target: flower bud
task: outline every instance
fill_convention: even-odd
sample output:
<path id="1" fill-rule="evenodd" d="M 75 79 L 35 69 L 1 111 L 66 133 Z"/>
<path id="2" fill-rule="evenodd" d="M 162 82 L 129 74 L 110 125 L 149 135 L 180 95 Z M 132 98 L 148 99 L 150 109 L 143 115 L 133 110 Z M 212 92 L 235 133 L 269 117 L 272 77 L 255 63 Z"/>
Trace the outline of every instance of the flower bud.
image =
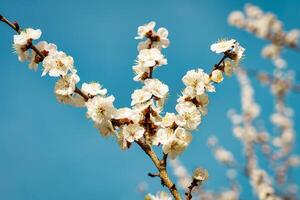
<path id="1" fill-rule="evenodd" d="M 217 69 L 213 71 L 211 75 L 211 80 L 217 83 L 221 83 L 219 82 L 223 81 L 223 72 L 221 70 Z"/>
<path id="2" fill-rule="evenodd" d="M 207 180 L 209 175 L 208 176 L 208 171 L 205 169 L 199 167 L 197 168 L 196 168 L 194 172 L 193 177 L 195 180 L 199 181 L 203 182 L 201 181 L 205 181 Z"/>

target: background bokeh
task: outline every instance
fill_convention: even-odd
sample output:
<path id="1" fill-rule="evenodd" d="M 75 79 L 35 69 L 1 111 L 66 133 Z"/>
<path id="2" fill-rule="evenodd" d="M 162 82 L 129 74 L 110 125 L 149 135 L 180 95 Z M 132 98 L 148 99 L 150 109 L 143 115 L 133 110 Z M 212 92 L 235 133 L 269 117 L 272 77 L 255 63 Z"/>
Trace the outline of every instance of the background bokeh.
<path id="1" fill-rule="evenodd" d="M 12 37 L 14 32 L 4 24 L 0 24 L 0 199 L 11 200 L 42 200 L 65 199 L 80 200 L 113 199 L 128 200 L 143 199 L 136 186 L 143 180 L 149 184 L 148 191 L 153 193 L 162 189 L 158 180 L 147 177 L 147 172 L 155 172 L 152 163 L 135 145 L 128 151 L 122 152 L 114 140 L 101 137 L 90 121 L 86 120 L 84 109 L 77 109 L 57 103 L 53 91 L 55 80 L 48 77 L 41 78 L 39 74 L 29 70 L 25 63 L 19 63 L 16 56 L 12 53 Z M 246 67 L 271 71 L 273 67 L 270 61 L 260 58 L 260 49 L 266 43 L 243 31 L 230 27 L 227 23 L 227 16 L 233 10 L 242 9 L 247 0 L 211 0 L 207 1 L 191 0 L 154 0 L 150 1 L 140 0 L 87 0 L 83 1 L 59 0 L 1 0 L 0 5 L 1 14 L 19 22 L 22 27 L 40 28 L 43 32 L 42 39 L 56 43 L 60 49 L 73 56 L 82 81 L 100 81 L 116 98 L 116 107 L 129 106 L 131 93 L 141 85 L 132 81 L 133 75 L 131 67 L 137 54 L 136 46 L 138 42 L 134 38 L 138 26 L 155 19 L 158 27 L 163 26 L 170 31 L 171 46 L 164 51 L 169 64 L 155 71 L 154 75 L 170 86 L 170 97 L 165 110 L 173 111 L 177 96 L 183 86 L 181 79 L 186 71 L 200 66 L 208 72 L 221 56 L 209 51 L 210 44 L 223 37 L 237 39 L 246 49 L 246 56 L 243 63 Z M 237 159 L 242 163 L 241 144 L 232 136 L 231 124 L 226 115 L 228 108 L 240 108 L 239 87 L 235 77 L 226 80 L 216 88 L 218 92 L 210 95 L 209 112 L 194 135 L 194 140 L 180 158 L 191 172 L 197 165 L 209 169 L 210 177 L 204 187 L 219 190 L 228 185 L 225 175 L 225 169 L 216 162 L 206 144 L 207 137 L 213 133 L 220 138 L 222 145 L 235 153 Z M 287 29 L 299 28 L 300 14 L 300 0 L 290 0 L 288 1 L 251 1 L 266 10 L 273 12 L 284 22 Z M 263 124 L 270 129 L 269 116 L 273 109 L 273 101 L 267 88 L 261 88 L 255 79 L 253 84 L 257 90 L 255 98 L 261 104 Z M 300 94 L 289 95 L 288 103 L 295 108 L 295 128 L 300 133 L 300 119 Z M 287 59 L 290 68 L 299 73 L 299 54 L 286 50 L 283 57 Z M 242 199 L 253 199 L 252 192 L 246 179 L 241 176 L 239 179 L 243 187 Z M 296 170 L 292 173 L 296 179 L 300 172 Z M 300 152 L 298 141 L 295 152 Z"/>

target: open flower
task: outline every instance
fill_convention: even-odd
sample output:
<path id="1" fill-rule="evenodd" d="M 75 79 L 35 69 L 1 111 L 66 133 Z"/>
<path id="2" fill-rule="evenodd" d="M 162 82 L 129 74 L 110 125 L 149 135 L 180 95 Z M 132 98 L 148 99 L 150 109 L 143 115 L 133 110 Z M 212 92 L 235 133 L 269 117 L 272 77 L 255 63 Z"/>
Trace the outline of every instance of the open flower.
<path id="1" fill-rule="evenodd" d="M 189 89 L 190 94 L 194 93 L 194 95 L 200 95 L 204 93 L 205 91 L 206 90 L 210 92 L 214 92 L 215 90 L 215 89 L 211 82 L 209 78 L 209 75 L 202 71 L 204 70 L 201 69 L 195 69 L 197 70 L 192 70 L 188 71 L 184 77 L 182 79 L 183 82 Z"/>
<path id="2" fill-rule="evenodd" d="M 28 28 L 23 30 L 22 30 L 20 34 L 18 34 L 14 35 L 14 40 L 13 47 L 15 51 L 18 56 L 19 61 L 24 62 L 22 61 L 29 60 L 31 59 L 30 51 L 29 53 L 28 49 L 29 48 L 28 46 L 29 42 L 32 42 L 32 40 L 35 40 L 40 38 L 41 34 L 42 34 L 40 29 L 34 30 L 36 29 Z"/>
<path id="3" fill-rule="evenodd" d="M 166 65 L 167 63 L 167 59 L 165 59 L 163 54 L 156 48 L 153 48 L 149 49 L 142 49 L 139 53 L 137 61 L 139 65 L 140 64 L 145 67 L 153 67 L 157 66 Z"/>
<path id="4" fill-rule="evenodd" d="M 115 114 L 113 115 L 113 119 L 119 120 L 123 122 L 138 123 L 141 118 L 140 114 L 135 110 L 128 108 L 124 107 L 126 108 L 121 108 L 117 110 Z"/>
<path id="5" fill-rule="evenodd" d="M 185 128 L 178 127 L 174 132 L 174 134 L 164 143 L 163 147 L 163 151 L 164 153 L 169 155 L 171 159 L 175 159 L 176 157 L 182 153 L 189 144 L 191 142 L 192 138 L 191 134 L 184 129 Z"/>
<path id="6" fill-rule="evenodd" d="M 83 83 L 81 88 L 82 92 L 83 92 L 88 95 L 91 96 L 102 95 L 102 96 L 106 95 L 107 91 L 107 89 L 103 88 L 102 87 L 99 83 L 95 82 L 90 82 L 92 83 Z"/>
<path id="7" fill-rule="evenodd" d="M 27 28 L 27 29 L 22 30 L 20 34 L 16 35 L 14 35 L 14 44 L 17 45 L 27 45 L 29 40 L 35 40 L 39 39 L 42 33 L 40 29 L 36 29 L 36 30 L 31 28 Z"/>
<path id="8" fill-rule="evenodd" d="M 121 131 L 124 136 L 124 137 L 128 142 L 133 143 L 131 142 L 136 141 L 142 137 L 143 137 L 145 130 L 145 129 L 137 124 L 128 124 L 130 125 L 125 125 L 123 126 Z"/>
<path id="9" fill-rule="evenodd" d="M 42 74 L 42 76 L 45 76 L 48 72 L 50 76 L 56 77 L 60 76 L 64 76 L 70 71 L 74 71 L 74 61 L 72 57 L 71 56 L 67 56 L 64 52 L 60 51 L 59 51 L 55 53 L 47 56 L 43 61 L 43 64 L 44 70 Z"/>
<path id="10" fill-rule="evenodd" d="M 235 44 L 236 40 L 232 39 L 230 40 L 222 40 L 218 42 L 211 45 L 210 47 L 211 51 L 215 52 L 216 53 L 223 53 L 227 51 L 232 50 Z"/>
<path id="11" fill-rule="evenodd" d="M 149 68 L 142 65 L 138 63 L 138 64 L 132 67 L 133 70 L 136 75 L 133 79 L 135 81 L 142 81 L 146 79 L 147 78 L 148 78 L 150 71 L 150 69 Z"/>
<path id="12" fill-rule="evenodd" d="M 177 111 L 179 115 L 178 119 L 179 118 L 176 123 L 181 126 L 187 129 L 188 130 L 193 130 L 197 128 L 197 127 L 201 122 L 201 114 L 200 112 L 194 104 L 190 102 L 181 102 L 176 105 L 176 111 Z"/>
<path id="13" fill-rule="evenodd" d="M 114 99 L 114 97 L 113 96 L 105 97 L 99 96 L 97 96 L 93 98 L 88 100 L 86 103 L 87 111 L 87 117 L 92 119 L 95 122 L 101 124 L 103 120 L 111 119 L 115 112 L 116 111 L 113 105 Z"/>
<path id="14" fill-rule="evenodd" d="M 172 129 L 168 128 L 160 128 L 157 132 L 152 142 L 153 146 L 154 145 L 164 144 L 167 143 L 168 139 L 173 135 L 174 131 Z"/>
<path id="15" fill-rule="evenodd" d="M 152 93 L 152 95 L 158 98 L 166 98 L 167 95 L 169 90 L 168 86 L 164 84 L 160 81 L 157 79 L 148 79 L 144 82 L 145 84 L 144 89 L 147 90 Z"/>
<path id="16" fill-rule="evenodd" d="M 136 39 L 142 39 L 148 34 L 154 31 L 154 28 L 156 24 L 154 21 L 152 21 L 148 23 L 138 27 L 138 30 L 137 35 L 139 35 L 134 38 Z"/>
<path id="17" fill-rule="evenodd" d="M 70 95 L 74 93 L 76 84 L 78 83 L 80 79 L 78 75 L 75 73 L 73 73 L 63 77 L 56 82 L 55 89 L 55 94 L 66 96 L 66 95 Z"/>
<path id="18" fill-rule="evenodd" d="M 150 91 L 143 89 L 138 89 L 134 91 L 131 96 L 132 100 L 131 105 L 133 106 L 137 104 L 143 103 L 147 101 L 152 98 L 152 93 Z"/>
<path id="19" fill-rule="evenodd" d="M 173 113 L 171 113 L 167 112 L 165 116 L 161 119 L 161 121 L 156 124 L 162 127 L 172 127 L 175 123 L 176 125 L 177 116 Z"/>
<path id="20" fill-rule="evenodd" d="M 159 48 L 159 49 L 162 48 L 166 48 L 168 47 L 170 42 L 169 43 L 168 35 L 168 31 L 167 29 L 162 27 L 163 28 L 159 28 L 157 31 L 156 36 L 158 36 L 158 41 L 154 42 L 154 47 Z"/>

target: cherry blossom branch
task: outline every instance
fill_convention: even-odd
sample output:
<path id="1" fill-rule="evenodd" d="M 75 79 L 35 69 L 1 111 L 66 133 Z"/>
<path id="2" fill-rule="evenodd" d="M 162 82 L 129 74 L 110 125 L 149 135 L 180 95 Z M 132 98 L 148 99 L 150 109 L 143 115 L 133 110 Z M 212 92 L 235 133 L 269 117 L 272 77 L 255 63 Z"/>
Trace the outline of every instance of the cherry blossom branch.
<path id="1" fill-rule="evenodd" d="M 0 16 L 0 20 L 9 26 L 19 34 L 21 33 L 21 30 L 19 24 L 16 22 L 12 22 L 8 20 L 8 19 L 1 15 Z M 38 49 L 35 45 L 33 45 L 31 40 L 27 46 L 28 48 L 33 50 L 40 58 L 40 62 L 44 60 L 46 56 L 39 50 Z M 75 91 L 73 91 L 82 97 L 83 97 L 86 102 L 90 97 L 82 92 L 76 85 Z"/>
<path id="2" fill-rule="evenodd" d="M 159 114 L 162 110 L 169 91 L 168 86 L 162 83 L 157 79 L 152 78 L 153 70 L 160 66 L 167 64 L 167 60 L 161 52 L 161 48 L 165 48 L 169 45 L 168 32 L 165 28 L 159 28 L 156 33 L 154 29 L 155 21 L 138 28 L 138 35 L 136 39 L 147 39 L 144 41 L 140 42 L 138 47 L 139 53 L 136 65 L 132 67 L 136 74 L 135 81 L 140 81 L 145 84 L 142 88 L 133 92 L 131 105 L 133 109 L 127 108 L 116 109 L 113 104 L 114 100 L 113 96 L 107 96 L 107 90 L 102 88 L 99 83 L 83 83 L 80 90 L 76 85 L 80 79 L 74 66 L 74 61 L 72 57 L 67 55 L 62 51 L 58 51 L 56 44 L 50 44 L 45 41 L 40 41 L 36 46 L 31 42 L 40 38 L 42 33 L 40 29 L 35 30 L 31 28 L 22 30 L 17 22 L 11 22 L 1 15 L 0 20 L 7 24 L 18 33 L 14 37 L 14 47 L 17 53 L 20 61 L 30 61 L 30 68 L 37 69 L 37 65 L 42 61 L 44 69 L 42 76 L 48 74 L 53 77 L 60 77 L 55 86 L 55 92 L 56 96 L 60 102 L 76 106 L 85 106 L 87 109 L 87 117 L 90 118 L 103 136 L 116 136 L 119 144 L 122 149 L 126 149 L 130 147 L 133 142 L 137 143 L 153 162 L 159 173 L 155 174 L 149 173 L 148 175 L 152 177 L 160 177 L 162 185 L 168 187 L 170 192 L 176 200 L 181 200 L 180 195 L 175 185 L 168 176 L 167 169 L 167 162 L 168 154 L 172 160 L 184 151 L 192 140 L 191 131 L 196 129 L 201 122 L 201 116 L 206 113 L 206 107 L 208 103 L 208 97 L 205 91 L 212 92 L 216 91 L 212 83 L 220 83 L 223 79 L 223 72 L 227 75 L 243 56 L 244 48 L 240 46 L 236 40 L 223 41 L 216 43 L 211 46 L 211 50 L 215 52 L 224 54 L 220 61 L 213 66 L 212 72 L 208 75 L 202 69 L 192 70 L 187 73 L 183 78 L 183 82 L 187 86 L 176 106 L 178 114 L 168 113 L 163 117 Z M 152 145 L 162 145 L 163 155 L 161 160 L 152 149 Z M 197 170 L 201 174 L 196 179 L 200 181 L 204 180 L 202 171 Z M 225 62 L 226 58 L 230 58 L 231 61 Z M 191 191 L 195 185 L 192 181 Z M 187 197 L 192 198 L 190 193 Z M 33 50 L 28 52 L 29 49 Z"/>

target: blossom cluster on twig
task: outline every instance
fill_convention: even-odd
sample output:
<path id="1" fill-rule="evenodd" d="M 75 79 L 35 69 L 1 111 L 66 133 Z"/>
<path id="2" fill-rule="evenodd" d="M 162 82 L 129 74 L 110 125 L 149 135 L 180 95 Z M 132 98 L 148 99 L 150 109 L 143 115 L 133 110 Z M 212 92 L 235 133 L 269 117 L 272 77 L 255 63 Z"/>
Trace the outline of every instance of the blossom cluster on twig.
<path id="1" fill-rule="evenodd" d="M 164 28 L 155 29 L 156 22 L 148 23 L 139 27 L 135 39 L 142 40 L 138 45 L 138 54 L 133 67 L 135 74 L 134 81 L 138 81 L 143 84 L 142 88 L 134 90 L 131 96 L 131 107 L 115 108 L 113 95 L 108 95 L 107 90 L 96 82 L 83 83 L 79 88 L 80 79 L 72 57 L 61 50 L 54 44 L 43 41 L 34 44 L 42 35 L 42 30 L 29 28 L 21 29 L 17 22 L 11 22 L 1 15 L 0 20 L 7 24 L 18 33 L 14 35 L 13 46 L 20 62 L 28 61 L 30 69 L 37 71 L 40 63 L 42 67 L 42 76 L 49 76 L 58 78 L 54 88 L 54 92 L 58 101 L 62 103 L 78 107 L 85 107 L 87 118 L 91 119 L 101 135 L 115 137 L 121 149 L 129 149 L 133 143 L 137 143 L 150 158 L 158 170 L 157 174 L 148 173 L 152 177 L 159 177 L 163 186 L 167 187 L 175 200 L 182 199 L 175 185 L 169 178 L 166 167 L 168 157 L 174 159 L 184 151 L 192 140 L 191 132 L 196 129 L 201 122 L 201 118 L 207 113 L 208 99 L 207 92 L 215 92 L 214 84 L 223 81 L 223 73 L 230 74 L 236 69 L 245 49 L 235 40 L 222 40 L 210 46 L 212 51 L 223 54 L 221 60 L 213 66 L 213 70 L 208 74 L 201 69 L 190 70 L 182 79 L 185 86 L 175 108 L 178 113 L 164 113 L 163 109 L 169 92 L 168 86 L 152 76 L 153 72 L 167 64 L 167 60 L 162 53 L 162 49 L 169 47 L 168 30 Z M 197 186 L 208 177 L 206 170 L 197 168 L 186 196 L 191 199 L 191 192 L 194 186 Z M 156 195 L 148 195 L 147 198 L 154 199 L 170 199 L 163 192 Z M 160 146 L 163 153 L 163 158 L 159 159 L 151 146 Z"/>

